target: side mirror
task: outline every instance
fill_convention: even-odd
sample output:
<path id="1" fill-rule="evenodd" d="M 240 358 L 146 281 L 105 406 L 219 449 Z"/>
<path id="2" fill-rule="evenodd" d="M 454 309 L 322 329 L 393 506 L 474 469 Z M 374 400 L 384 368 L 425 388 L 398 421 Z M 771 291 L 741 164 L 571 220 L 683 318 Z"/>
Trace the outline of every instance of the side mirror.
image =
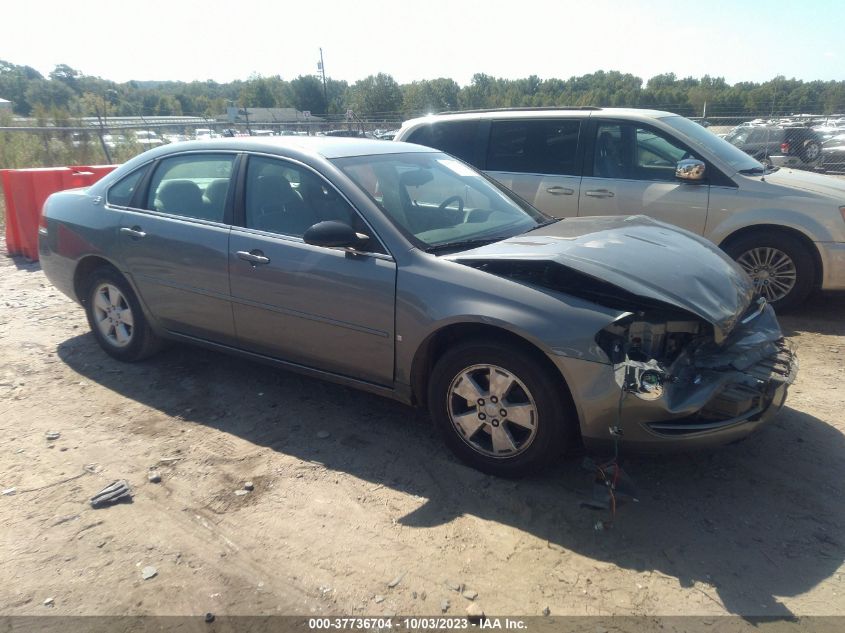
<path id="1" fill-rule="evenodd" d="M 367 235 L 355 232 L 350 226 L 342 222 L 336 221 L 323 221 L 309 227 L 304 234 L 303 239 L 305 243 L 317 246 L 328 247 L 338 247 L 354 249 L 359 247 L 371 238 Z"/>
<path id="2" fill-rule="evenodd" d="M 696 159 L 684 159 L 677 163 L 675 175 L 677 179 L 688 181 L 700 181 L 704 179 L 705 171 L 705 163 Z"/>

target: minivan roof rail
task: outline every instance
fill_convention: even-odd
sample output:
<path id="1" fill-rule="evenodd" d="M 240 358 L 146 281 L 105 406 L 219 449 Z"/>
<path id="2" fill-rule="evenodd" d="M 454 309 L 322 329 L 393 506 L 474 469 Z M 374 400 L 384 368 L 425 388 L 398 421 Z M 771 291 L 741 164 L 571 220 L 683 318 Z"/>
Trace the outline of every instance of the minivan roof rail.
<path id="1" fill-rule="evenodd" d="M 460 114 L 483 113 L 499 112 L 518 111 L 543 111 L 566 110 L 587 110 L 589 111 L 602 110 L 602 107 L 592 106 L 537 106 L 533 107 L 506 107 L 500 108 L 478 109 L 447 111 L 436 113 L 437 114 Z"/>

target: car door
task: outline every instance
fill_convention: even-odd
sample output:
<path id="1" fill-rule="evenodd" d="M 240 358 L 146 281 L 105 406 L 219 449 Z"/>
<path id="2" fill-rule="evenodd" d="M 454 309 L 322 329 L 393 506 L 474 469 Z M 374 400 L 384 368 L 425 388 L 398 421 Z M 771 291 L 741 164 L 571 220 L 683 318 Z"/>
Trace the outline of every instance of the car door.
<path id="1" fill-rule="evenodd" d="M 485 172 L 540 210 L 555 217 L 572 217 L 578 214 L 582 158 L 579 143 L 582 120 L 575 118 L 539 119 L 525 118 L 513 120 L 493 120 L 490 124 L 490 133 L 485 165 Z"/>
<path id="2" fill-rule="evenodd" d="M 704 232 L 708 211 L 709 187 L 706 181 L 693 183 L 678 180 L 675 176 L 676 163 L 683 158 L 699 158 L 696 154 L 678 140 L 664 132 L 643 124 L 628 122 L 598 121 L 594 126 L 591 147 L 585 158 L 585 175 L 581 182 L 578 216 L 644 214 L 700 234 Z"/>
<path id="3" fill-rule="evenodd" d="M 131 277 L 142 300 L 164 328 L 179 333 L 229 344 L 235 342 L 233 317 L 229 295 L 228 261 L 231 208 L 228 194 L 237 154 L 192 152 L 163 158 L 154 165 L 151 176 L 135 198 L 135 208 L 128 208 L 122 212 L 119 232 L 121 264 Z"/>
<path id="4" fill-rule="evenodd" d="M 233 227 L 228 254 L 235 324 L 240 346 L 257 353 L 314 368 L 383 385 L 393 384 L 396 265 L 361 217 L 328 181 L 300 163 L 252 154 L 247 163 L 237 226 Z M 338 248 L 318 247 L 304 243 L 302 236 L 311 225 L 322 220 L 344 221 L 361 233 L 371 235 L 370 245 L 361 252 Z"/>

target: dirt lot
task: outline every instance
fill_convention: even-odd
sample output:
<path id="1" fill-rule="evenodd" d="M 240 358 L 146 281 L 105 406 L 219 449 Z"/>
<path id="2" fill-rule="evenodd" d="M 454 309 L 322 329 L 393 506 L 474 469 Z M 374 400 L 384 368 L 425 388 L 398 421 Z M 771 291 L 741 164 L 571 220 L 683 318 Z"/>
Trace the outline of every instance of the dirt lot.
<path id="1" fill-rule="evenodd" d="M 1 497 L 0 615 L 47 614 L 312 614 L 439 614 L 448 599 L 450 614 L 463 615 L 470 600 L 449 587 L 463 585 L 487 614 L 540 615 L 547 606 L 552 614 L 844 615 L 845 451 L 845 296 L 821 296 L 782 323 L 800 355 L 802 369 L 784 410 L 776 422 L 748 441 L 708 454 L 624 460 L 640 488 L 641 502 L 621 507 L 614 529 L 596 532 L 593 523 L 608 516 L 578 507 L 589 490 L 590 476 L 573 459 L 532 480 L 513 482 L 486 477 L 453 461 L 423 415 L 393 402 L 207 351 L 177 346 L 140 365 L 121 365 L 101 352 L 88 332 L 82 310 L 49 286 L 38 266 L 0 256 L 0 489 L 17 489 Z M 111 481 L 125 477 L 133 486 L 134 502 L 94 511 L 88 498 Z M 162 473 L 161 484 L 146 481 L 153 465 Z M 255 483 L 253 492 L 235 495 L 247 479 Z M 145 566 L 155 566 L 157 576 L 142 580 Z M 47 432 L 62 434 L 48 442 Z"/>

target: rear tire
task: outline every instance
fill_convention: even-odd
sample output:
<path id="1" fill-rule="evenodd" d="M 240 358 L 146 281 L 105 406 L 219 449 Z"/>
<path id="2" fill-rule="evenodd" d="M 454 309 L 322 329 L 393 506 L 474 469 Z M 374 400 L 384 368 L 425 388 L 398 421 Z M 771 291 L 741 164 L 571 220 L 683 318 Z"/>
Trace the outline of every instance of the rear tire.
<path id="1" fill-rule="evenodd" d="M 815 141 L 809 141 L 801 148 L 800 157 L 805 163 L 813 163 L 818 159 L 821 154 L 821 145 Z"/>
<path id="2" fill-rule="evenodd" d="M 767 299 L 777 311 L 782 312 L 796 307 L 804 302 L 814 288 L 816 273 L 816 265 L 813 256 L 799 239 L 783 232 L 763 230 L 758 234 L 749 234 L 727 243 L 723 248 L 752 278 L 759 294 Z"/>
<path id="3" fill-rule="evenodd" d="M 90 328 L 98 343 L 105 352 L 116 359 L 127 362 L 134 362 L 150 356 L 161 348 L 161 340 L 150 328 L 139 302 L 132 288 L 123 276 L 112 267 L 102 267 L 93 271 L 87 281 L 87 290 L 85 294 L 85 308 Z"/>
<path id="4" fill-rule="evenodd" d="M 455 346 L 443 355 L 435 365 L 429 382 L 428 403 L 431 416 L 447 445 L 462 461 L 483 472 L 504 477 L 521 477 L 546 465 L 559 456 L 575 436 L 576 418 L 559 378 L 552 373 L 539 356 L 514 345 L 471 340 Z"/>

